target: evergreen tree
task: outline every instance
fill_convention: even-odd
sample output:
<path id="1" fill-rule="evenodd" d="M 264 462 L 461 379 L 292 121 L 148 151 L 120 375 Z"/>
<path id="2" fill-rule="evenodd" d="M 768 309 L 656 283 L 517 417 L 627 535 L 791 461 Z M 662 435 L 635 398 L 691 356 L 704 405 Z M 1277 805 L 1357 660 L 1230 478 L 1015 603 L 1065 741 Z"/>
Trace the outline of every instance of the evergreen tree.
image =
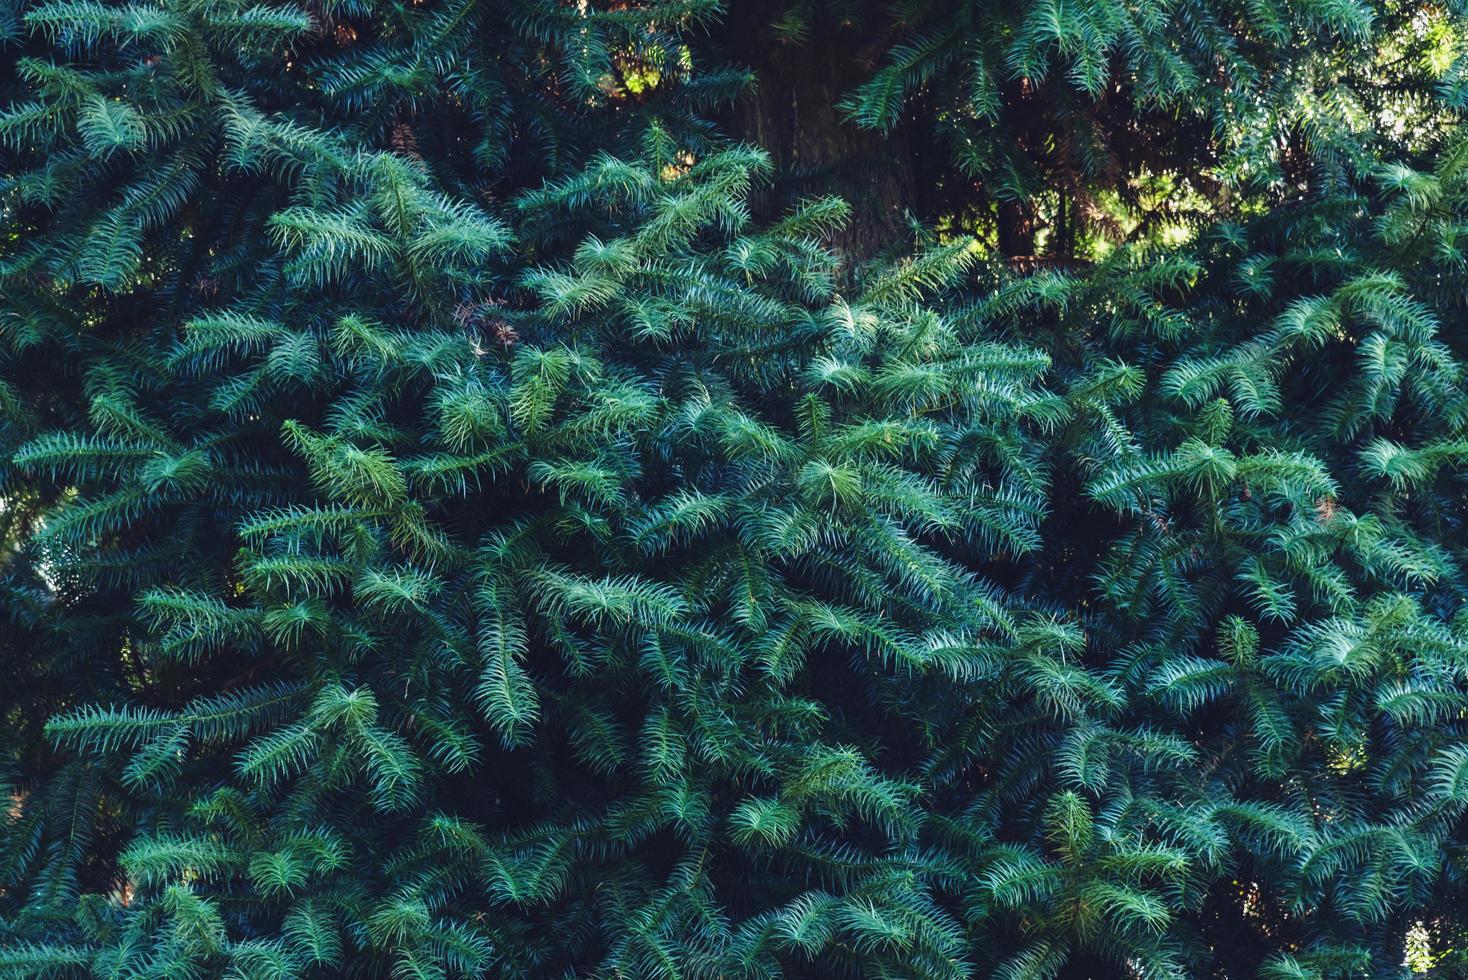
<path id="1" fill-rule="evenodd" d="M 738 29 L 714 34 L 711 44 L 776 81 L 744 95 L 728 119 L 735 132 L 770 148 L 783 170 L 774 200 L 836 186 L 856 205 L 855 227 L 842 241 L 857 259 L 886 251 L 903 242 L 908 220 L 937 223 L 977 236 L 990 250 L 1026 263 L 1072 265 L 1119 241 L 1158 236 L 1279 202 L 1302 189 L 1361 179 L 1386 154 L 1439 138 L 1462 108 L 1461 14 L 1450 5 L 1362 2 L 1054 2 L 825 0 L 751 0 L 730 10 Z"/>
<path id="2" fill-rule="evenodd" d="M 1454 11 L 1406 5 L 789 5 L 723 11 L 714 3 L 101 3 L 55 0 L 18 7 L 6 37 L 0 359 L 0 641 L 13 682 L 1 692 L 0 976 L 1378 977 L 1463 971 L 1468 739 L 1463 296 L 1468 144 L 1455 129 L 1468 30 Z M 911 209 L 930 228 L 908 229 L 840 179 L 727 137 L 769 110 L 768 64 L 747 54 L 766 29 L 797 44 L 831 21 L 852 32 L 888 24 L 861 77 L 817 84 L 836 147 L 904 146 L 916 130 L 941 138 L 939 193 Z M 1016 221 L 1048 242 L 1054 267 L 1010 261 Z"/>

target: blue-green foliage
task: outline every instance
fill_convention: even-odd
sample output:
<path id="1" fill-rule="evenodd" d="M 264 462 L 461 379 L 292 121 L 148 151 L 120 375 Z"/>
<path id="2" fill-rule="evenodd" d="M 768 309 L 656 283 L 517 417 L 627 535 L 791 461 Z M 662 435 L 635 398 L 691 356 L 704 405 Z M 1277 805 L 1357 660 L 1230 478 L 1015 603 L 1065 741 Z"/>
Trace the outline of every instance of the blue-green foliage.
<path id="1" fill-rule="evenodd" d="M 1443 948 L 1462 930 L 1462 817 L 1468 804 L 1463 462 L 1468 461 L 1460 237 L 1468 201 L 1468 152 L 1453 138 L 1212 227 L 1185 244 L 1121 246 L 1090 268 L 1013 274 L 964 237 L 931 240 L 907 259 L 854 276 L 822 243 L 848 216 L 843 201 L 816 197 L 767 222 L 750 216 L 766 156 L 722 141 L 696 114 L 739 76 L 697 73 L 687 40 L 718 13 L 712 4 L 135 5 L 65 2 L 25 5 L 5 113 L 0 353 L 0 645 L 7 668 L 0 756 L 0 976 L 1053 977 L 1066 968 L 1145 976 L 1391 976 L 1419 919 Z M 1083 93 L 1114 51 L 1157 62 L 1103 6 L 1064 54 Z M 1305 22 L 1370 46 L 1355 6 L 1328 3 Z M 1050 41 L 1014 39 L 1014 72 L 1036 72 Z"/>

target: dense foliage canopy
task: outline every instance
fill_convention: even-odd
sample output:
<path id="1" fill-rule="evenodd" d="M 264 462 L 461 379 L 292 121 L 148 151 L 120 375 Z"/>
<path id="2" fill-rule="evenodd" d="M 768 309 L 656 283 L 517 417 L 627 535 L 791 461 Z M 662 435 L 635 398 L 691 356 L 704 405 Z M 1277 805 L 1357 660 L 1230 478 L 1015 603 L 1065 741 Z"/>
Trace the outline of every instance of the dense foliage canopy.
<path id="1" fill-rule="evenodd" d="M 705 0 L 11 0 L 0 13 L 0 860 L 0 977 L 1382 977 L 1468 974 L 1468 133 L 1468 9 L 1364 0 L 713 1 Z"/>

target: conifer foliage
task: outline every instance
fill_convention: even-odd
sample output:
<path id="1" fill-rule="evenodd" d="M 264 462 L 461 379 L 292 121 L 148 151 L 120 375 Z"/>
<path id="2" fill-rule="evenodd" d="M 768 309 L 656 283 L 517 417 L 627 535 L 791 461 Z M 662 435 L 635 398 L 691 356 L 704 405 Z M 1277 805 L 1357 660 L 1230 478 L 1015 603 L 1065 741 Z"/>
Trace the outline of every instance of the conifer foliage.
<path id="1" fill-rule="evenodd" d="M 722 8 L 694 2 L 48 2 L 18 4 L 5 26 L 0 199 L 0 712 L 0 977 L 1381 977 L 1468 969 L 1463 816 L 1468 811 L 1467 338 L 1463 334 L 1468 144 L 1455 130 L 1468 30 L 1453 11 L 1350 4 L 1248 5 L 892 5 L 896 43 L 838 103 L 856 128 L 939 120 L 952 180 L 991 179 L 964 210 L 863 266 L 830 246 L 853 203 L 817 195 L 765 216 L 770 158 L 720 132 L 727 106 L 758 79 L 719 61 Z M 1005 86 L 1060 76 L 1059 119 L 1097 150 L 1083 195 L 1116 211 L 1051 264 L 1010 262 L 958 228 L 995 198 L 1079 188 L 1065 159 L 1019 174 L 1033 134 L 1006 130 Z M 1202 119 L 1212 134 L 1186 164 L 1134 156 L 1106 166 L 1122 117 L 1177 150 Z M 1194 196 L 1168 234 L 1142 219 L 1144 172 Z M 851 5 L 793 4 L 771 23 L 790 38 Z M 1204 64 L 1238 84 L 1210 90 Z"/>

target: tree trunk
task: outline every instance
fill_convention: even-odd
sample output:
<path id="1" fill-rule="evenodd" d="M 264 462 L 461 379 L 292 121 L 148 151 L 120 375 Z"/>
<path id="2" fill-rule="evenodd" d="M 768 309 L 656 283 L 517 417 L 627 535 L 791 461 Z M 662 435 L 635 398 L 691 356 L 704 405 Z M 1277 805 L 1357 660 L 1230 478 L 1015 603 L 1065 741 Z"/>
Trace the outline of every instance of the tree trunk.
<path id="1" fill-rule="evenodd" d="M 1026 201 L 1001 201 L 998 207 L 998 247 L 1001 254 L 1009 258 L 1034 256 L 1035 251 L 1035 220 L 1033 209 Z"/>
<path id="2" fill-rule="evenodd" d="M 852 220 L 832 243 L 854 265 L 901 240 L 916 187 L 906 125 L 900 123 L 895 131 L 887 134 L 861 128 L 846 118 L 836 105 L 870 75 L 873 65 L 862 56 L 875 40 L 846 25 L 823 20 L 805 41 L 798 45 L 781 41 L 769 27 L 784 5 L 758 0 L 747 0 L 731 6 L 729 18 L 730 60 L 754 69 L 757 84 L 740 98 L 726 119 L 731 132 L 739 139 L 767 150 L 777 171 L 772 185 L 757 192 L 752 203 L 758 218 L 772 218 L 803 198 L 834 192 L 852 206 Z"/>

